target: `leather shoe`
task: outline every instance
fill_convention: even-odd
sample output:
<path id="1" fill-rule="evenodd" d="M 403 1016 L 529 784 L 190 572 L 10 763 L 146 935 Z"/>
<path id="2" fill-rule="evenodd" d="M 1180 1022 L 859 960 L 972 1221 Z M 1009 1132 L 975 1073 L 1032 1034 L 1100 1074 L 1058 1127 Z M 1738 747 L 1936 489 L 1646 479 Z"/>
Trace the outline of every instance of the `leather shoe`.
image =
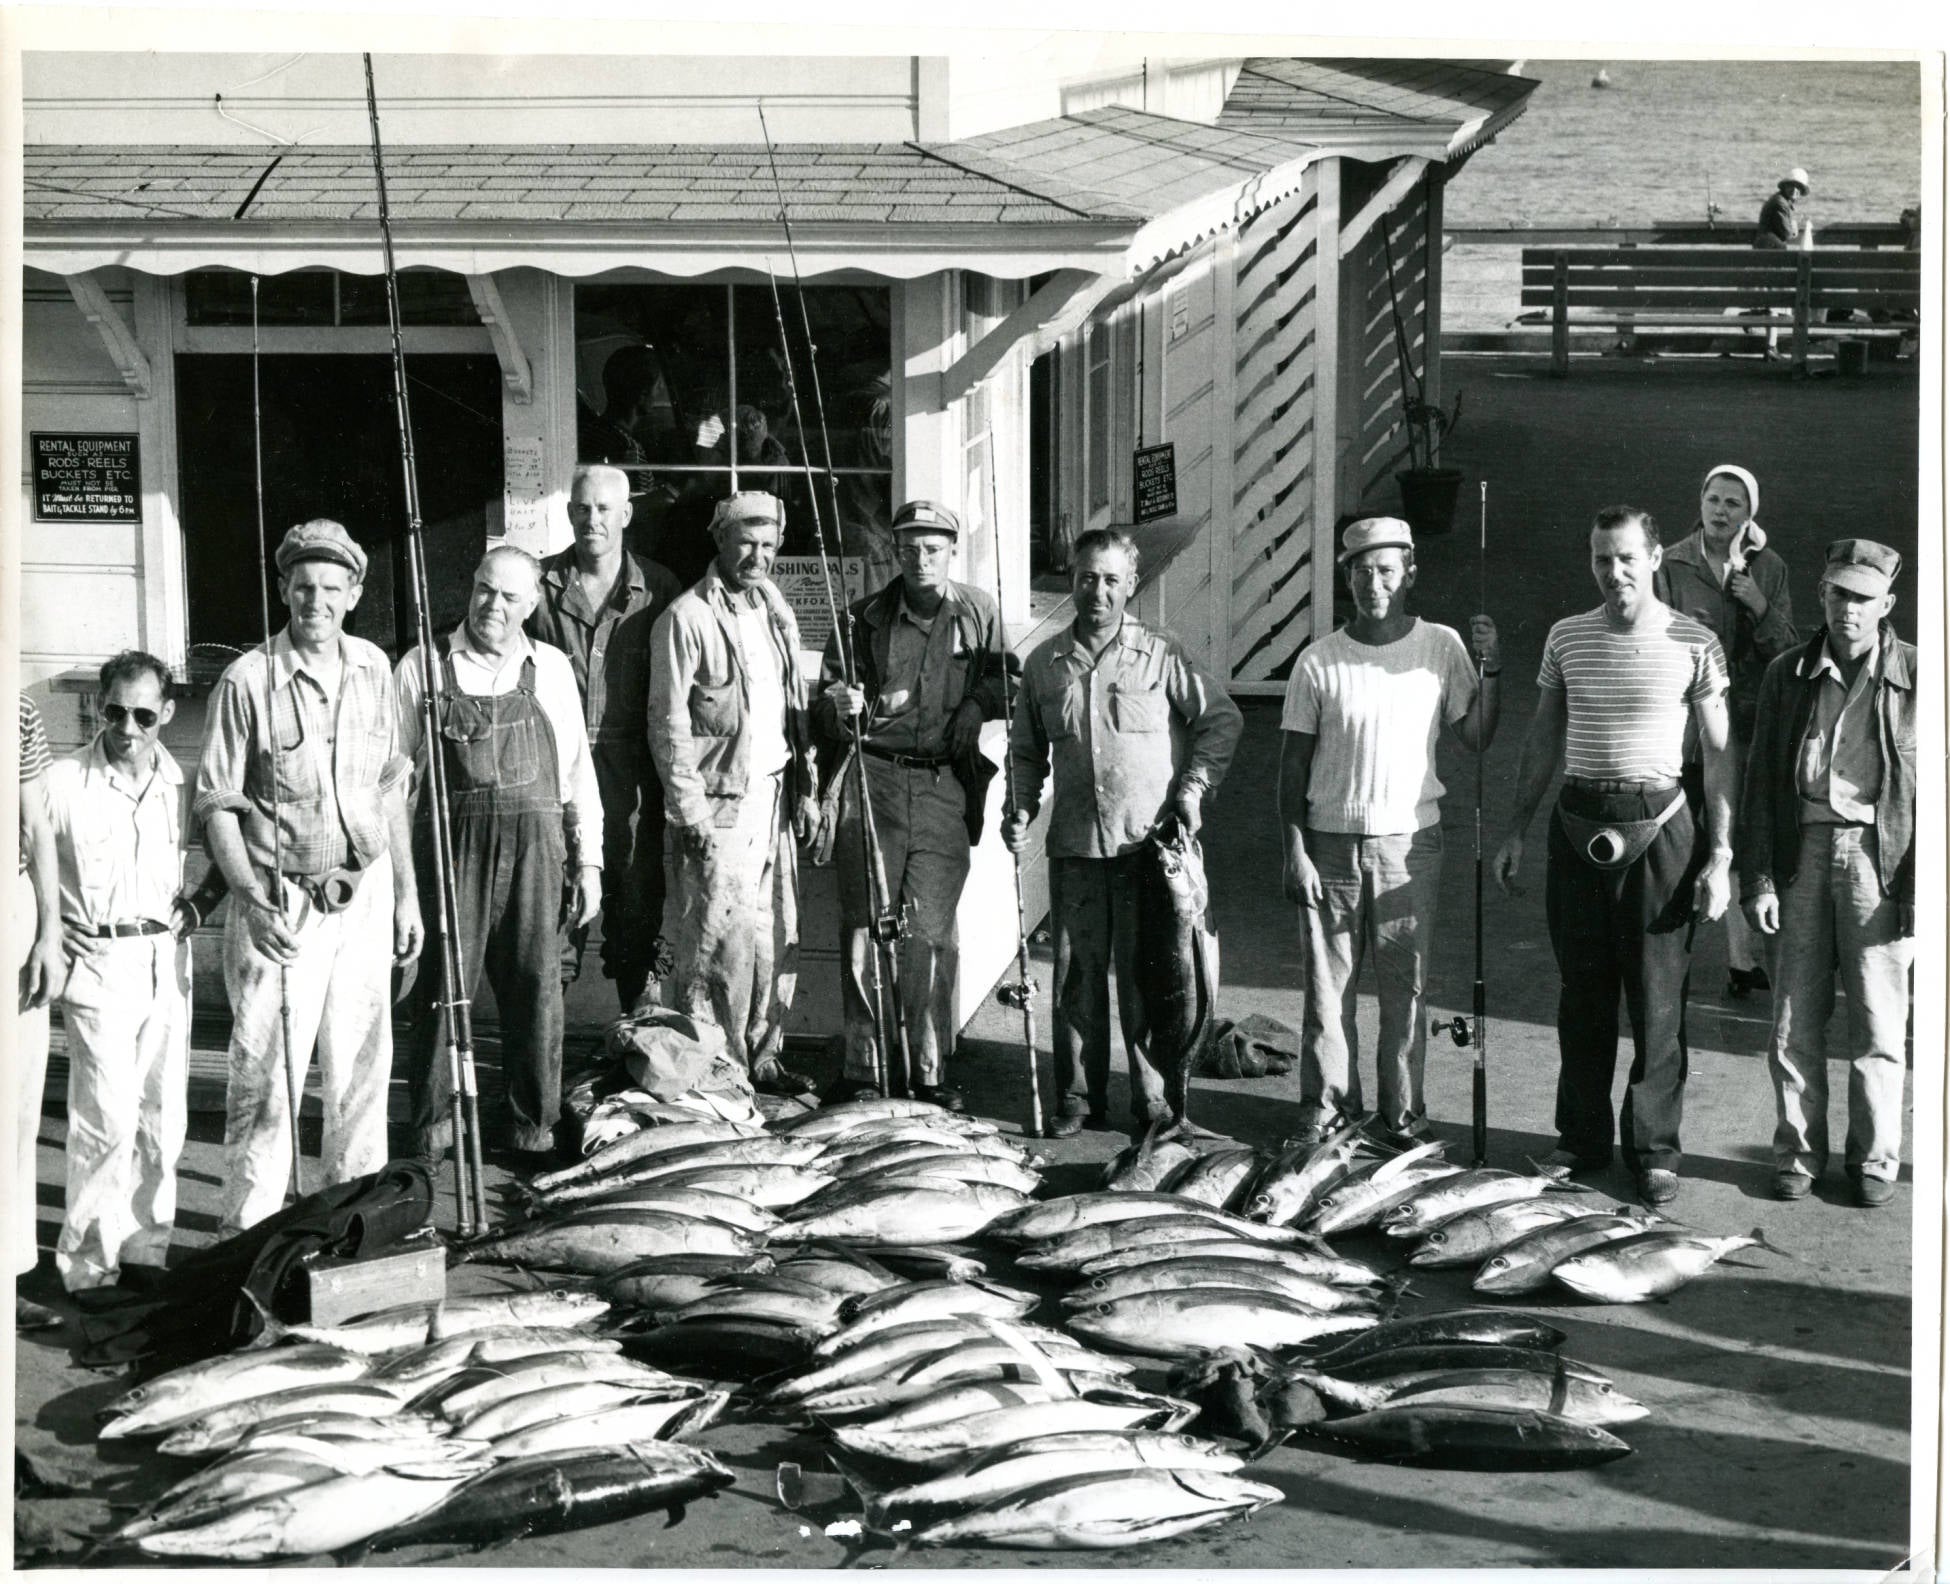
<path id="1" fill-rule="evenodd" d="M 1642 1202 L 1651 1207 L 1659 1207 L 1670 1203 L 1677 1198 L 1679 1190 L 1679 1179 L 1676 1173 L 1666 1169 L 1653 1168 L 1642 1172 L 1639 1181 L 1639 1192 Z"/>
<path id="2" fill-rule="evenodd" d="M 1797 1201 L 1808 1197 L 1813 1187 L 1814 1179 L 1810 1173 L 1792 1169 L 1783 1169 L 1775 1173 L 1772 1190 L 1774 1199 L 1786 1201 Z"/>
<path id="3" fill-rule="evenodd" d="M 1047 1136 L 1054 1138 L 1072 1137 L 1080 1133 L 1084 1125 L 1084 1115 L 1075 1113 L 1064 1113 L 1048 1119 L 1046 1130 Z"/>
<path id="4" fill-rule="evenodd" d="M 1895 1195 L 1896 1185 L 1894 1180 L 1865 1175 L 1858 1176 L 1855 1186 L 1857 1205 L 1870 1208 L 1888 1205 Z"/>
<path id="5" fill-rule="evenodd" d="M 754 1088 L 761 1092 L 784 1097 L 797 1097 L 812 1093 L 816 1087 L 812 1080 L 787 1068 L 774 1057 L 768 1057 L 754 1065 L 751 1075 Z"/>
<path id="6" fill-rule="evenodd" d="M 961 1092 L 947 1085 L 916 1085 L 913 1091 L 914 1099 L 938 1106 L 947 1112 L 960 1113 L 966 1110 L 965 1100 Z"/>
<path id="7" fill-rule="evenodd" d="M 45 1331 L 62 1325 L 62 1317 L 53 1310 L 26 1298 L 16 1295 L 16 1328 L 18 1332 Z"/>

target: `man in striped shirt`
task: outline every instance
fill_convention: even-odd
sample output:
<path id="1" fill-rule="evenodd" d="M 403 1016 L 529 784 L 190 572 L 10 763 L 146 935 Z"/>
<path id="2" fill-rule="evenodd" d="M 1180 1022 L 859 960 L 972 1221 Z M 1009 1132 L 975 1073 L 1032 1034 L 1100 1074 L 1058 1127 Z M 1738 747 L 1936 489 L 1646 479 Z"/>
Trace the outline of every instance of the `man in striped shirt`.
<path id="1" fill-rule="evenodd" d="M 1561 765 L 1565 776 L 1550 826 L 1546 891 L 1548 927 L 1561 978 L 1558 1017 L 1560 1068 L 1555 1118 L 1561 1145 L 1550 1163 L 1588 1171 L 1610 1163 L 1614 1127 L 1611 1096 L 1617 1053 L 1619 993 L 1624 990 L 1635 1052 L 1616 1131 L 1644 1201 L 1656 1207 L 1676 1198 L 1686 1062 L 1680 1035 L 1682 994 L 1695 922 L 1718 920 L 1728 906 L 1731 834 L 1726 661 L 1710 629 L 1658 601 L 1652 583 L 1663 554 L 1651 515 L 1621 505 L 1599 511 L 1590 534 L 1591 564 L 1604 604 L 1552 626 L 1538 677 L 1539 701 L 1520 759 L 1513 829 L 1494 859 L 1494 873 L 1505 892 L 1515 892 L 1528 824 Z M 1704 770 L 1704 840 L 1679 786 L 1688 718 L 1697 728 Z"/>

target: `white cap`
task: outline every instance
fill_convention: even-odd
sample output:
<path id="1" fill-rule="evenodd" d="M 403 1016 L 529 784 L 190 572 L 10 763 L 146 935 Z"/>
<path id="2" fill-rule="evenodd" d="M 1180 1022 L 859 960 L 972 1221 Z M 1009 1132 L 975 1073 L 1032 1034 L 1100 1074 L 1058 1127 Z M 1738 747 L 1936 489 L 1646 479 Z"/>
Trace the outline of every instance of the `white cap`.
<path id="1" fill-rule="evenodd" d="M 1804 193 L 1811 191 L 1811 186 L 1807 171 L 1803 168 L 1798 167 L 1791 169 L 1780 185 L 1794 184 L 1798 185 Z"/>

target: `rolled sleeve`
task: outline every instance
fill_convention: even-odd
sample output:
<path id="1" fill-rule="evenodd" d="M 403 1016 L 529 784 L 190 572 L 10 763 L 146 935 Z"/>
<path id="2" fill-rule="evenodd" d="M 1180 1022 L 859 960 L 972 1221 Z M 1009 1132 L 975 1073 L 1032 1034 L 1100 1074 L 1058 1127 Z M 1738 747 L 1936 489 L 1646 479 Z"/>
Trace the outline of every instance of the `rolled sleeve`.
<path id="1" fill-rule="evenodd" d="M 1243 730 L 1243 714 L 1219 684 L 1172 641 L 1166 667 L 1167 696 L 1173 708 L 1188 724 L 1190 735 L 1188 758 L 1177 778 L 1177 790 L 1214 789 L 1223 781 Z"/>
<path id="2" fill-rule="evenodd" d="M 200 825 L 217 811 L 248 813 L 254 805 L 246 790 L 255 718 L 248 691 L 236 677 L 225 675 L 213 692 L 199 765 L 192 815 Z"/>
<path id="3" fill-rule="evenodd" d="M 1009 780 L 1011 801 L 1015 808 L 1034 814 L 1040 808 L 1043 789 L 1049 773 L 1049 741 L 1041 716 L 1036 683 L 1046 672 L 1048 665 L 1033 653 L 1023 668 L 1023 687 L 1017 699 L 1009 748 Z"/>

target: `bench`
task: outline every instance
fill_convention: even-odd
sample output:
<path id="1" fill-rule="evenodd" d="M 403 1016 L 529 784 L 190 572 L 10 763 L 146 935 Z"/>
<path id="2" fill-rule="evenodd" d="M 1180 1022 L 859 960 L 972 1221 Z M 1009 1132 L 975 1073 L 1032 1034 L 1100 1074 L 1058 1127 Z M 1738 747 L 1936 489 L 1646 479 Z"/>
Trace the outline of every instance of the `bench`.
<path id="1" fill-rule="evenodd" d="M 1745 330 L 1750 326 L 1731 315 L 1755 315 L 1752 328 L 1791 328 L 1793 369 L 1805 373 L 1811 340 L 1818 337 L 1847 338 L 1915 335 L 1920 314 L 1920 252 L 1842 249 L 1777 251 L 1731 247 L 1593 247 L 1525 248 L 1522 253 L 1521 323 L 1542 323 L 1548 309 L 1554 374 L 1567 375 L 1572 325 L 1608 325 L 1629 333 L 1648 328 Z"/>

